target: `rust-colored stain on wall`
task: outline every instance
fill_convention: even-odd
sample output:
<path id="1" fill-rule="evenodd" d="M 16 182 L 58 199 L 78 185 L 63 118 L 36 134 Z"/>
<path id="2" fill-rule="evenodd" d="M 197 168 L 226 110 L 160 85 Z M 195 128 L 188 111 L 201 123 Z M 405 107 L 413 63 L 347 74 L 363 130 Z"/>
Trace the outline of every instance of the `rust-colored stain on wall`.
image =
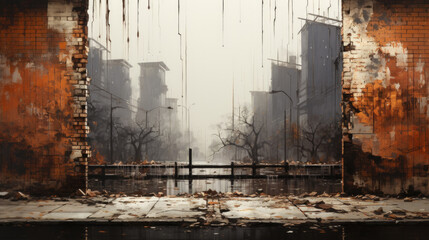
<path id="1" fill-rule="evenodd" d="M 428 79 L 429 69 L 429 3 L 417 0 L 407 1 L 343 0 L 343 33 L 344 45 L 351 50 L 344 53 L 343 89 L 344 115 L 344 179 L 345 189 L 349 191 L 363 191 L 393 193 L 420 191 L 424 193 L 429 193 L 428 181 L 429 149 L 429 114 L 428 109 L 429 91 Z"/>
<path id="2" fill-rule="evenodd" d="M 0 10 L 0 172 L 2 184 L 22 189 L 39 185 L 41 189 L 51 188 L 56 189 L 63 189 L 67 184 L 75 185 L 69 181 L 74 178 L 80 185 L 85 181 L 83 175 L 78 173 L 75 168 L 83 154 L 81 145 L 85 145 L 86 115 L 77 103 L 79 90 L 79 79 L 85 78 L 78 69 L 85 68 L 86 58 L 80 53 L 85 52 L 85 45 L 86 37 L 82 38 L 83 32 L 82 28 L 86 23 L 79 25 L 79 15 L 76 9 L 76 5 L 82 5 L 59 0 L 55 1 L 41 1 L 21 0 L 9 3 L 1 2 Z"/>

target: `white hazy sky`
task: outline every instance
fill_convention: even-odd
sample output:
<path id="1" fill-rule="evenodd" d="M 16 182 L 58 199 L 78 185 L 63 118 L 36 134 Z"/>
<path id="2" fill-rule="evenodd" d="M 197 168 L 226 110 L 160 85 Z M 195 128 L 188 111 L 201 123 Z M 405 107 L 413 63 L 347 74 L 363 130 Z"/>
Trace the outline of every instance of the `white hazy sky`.
<path id="1" fill-rule="evenodd" d="M 250 105 L 250 91 L 270 90 L 270 58 L 286 61 L 288 56 L 300 54 L 300 37 L 298 33 L 304 22 L 297 18 L 306 18 L 307 12 L 341 19 L 339 0 L 180 0 L 180 31 L 182 35 L 182 46 L 178 32 L 178 0 L 124 0 L 127 21 L 122 21 L 123 8 L 122 4 L 123 0 L 109 0 L 110 10 L 110 19 L 111 59 L 125 58 L 134 66 L 131 72 L 133 92 L 132 98 L 136 100 L 139 96 L 138 78 L 139 70 L 137 63 L 149 61 L 164 61 L 170 69 L 166 76 L 168 89 L 167 97 L 178 98 L 181 105 L 182 93 L 182 62 L 180 56 L 181 48 L 185 60 L 185 46 L 187 46 L 187 89 L 188 105 L 195 104 L 191 109 L 191 128 L 198 142 L 193 143 L 202 149 L 210 145 L 212 134 L 216 132 L 215 125 L 232 114 L 232 85 L 233 78 L 235 83 L 235 107 Z M 90 0 L 89 35 L 103 44 L 106 38 L 105 1 Z M 262 13 L 264 36 L 262 45 Z M 221 8 L 224 2 L 224 14 Z M 137 28 L 140 34 L 137 39 Z M 126 42 L 128 35 L 130 42 Z M 264 5 L 262 12 L 262 1 Z"/>

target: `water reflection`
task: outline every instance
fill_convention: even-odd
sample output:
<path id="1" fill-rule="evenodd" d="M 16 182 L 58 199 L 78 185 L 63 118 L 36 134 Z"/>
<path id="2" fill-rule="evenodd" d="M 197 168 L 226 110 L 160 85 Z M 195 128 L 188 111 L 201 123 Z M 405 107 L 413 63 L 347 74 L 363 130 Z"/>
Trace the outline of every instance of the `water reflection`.
<path id="1" fill-rule="evenodd" d="M 262 189 L 265 193 L 270 195 L 287 194 L 293 194 L 297 195 L 306 192 L 316 191 L 319 193 L 327 192 L 328 193 L 334 193 L 341 192 L 341 180 L 335 179 L 307 178 L 300 178 L 280 179 L 268 176 L 266 179 L 237 179 L 232 181 L 228 179 L 198 179 L 190 180 L 158 179 L 141 180 L 137 179 L 90 179 L 89 186 L 92 190 L 106 190 L 110 192 L 123 192 L 129 194 L 140 194 L 157 193 L 162 192 L 166 195 L 177 195 L 181 193 L 193 193 L 202 191 L 213 190 L 220 192 L 233 192 L 237 191 L 246 194 L 254 194 L 258 189 Z"/>
<path id="2" fill-rule="evenodd" d="M 190 228 L 175 226 L 148 226 L 135 224 L 119 225 L 36 225 L 14 226 L 0 226 L 0 238 L 3 240 L 22 239 L 37 240 L 41 239 L 84 240 L 105 240 L 109 239 L 126 240 L 149 239 L 163 239 L 167 240 L 180 239 L 247 239 L 251 240 L 262 239 L 340 239 L 344 240 L 365 239 L 388 239 L 392 240 L 403 239 L 426 239 L 429 234 L 429 225 L 352 225 L 340 226 L 342 225 L 316 226 L 283 227 L 278 225 L 249 227 L 231 227 L 215 228 L 211 227 L 201 228 Z"/>

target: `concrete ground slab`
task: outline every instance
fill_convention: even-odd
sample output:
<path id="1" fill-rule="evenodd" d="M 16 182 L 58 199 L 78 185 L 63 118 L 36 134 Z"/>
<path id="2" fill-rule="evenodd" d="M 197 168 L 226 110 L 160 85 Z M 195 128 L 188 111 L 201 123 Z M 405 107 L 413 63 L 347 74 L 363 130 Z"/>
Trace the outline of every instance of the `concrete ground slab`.
<path id="1" fill-rule="evenodd" d="M 111 204 L 107 204 L 89 217 L 91 219 L 135 219 L 140 218 L 146 216 L 160 198 L 154 197 L 142 197 L 138 198 L 130 197 L 126 197 L 124 198 L 119 198 L 112 201 L 111 200 Z"/>
<path id="2" fill-rule="evenodd" d="M 344 203 L 335 198 L 321 197 L 306 197 L 302 199 L 308 200 L 308 201 L 313 204 L 322 201 L 327 204 L 337 205 L 341 205 L 344 204 Z"/>
<path id="3" fill-rule="evenodd" d="M 89 212 L 94 213 L 101 209 L 105 207 L 105 205 L 89 205 L 77 203 L 71 203 L 69 204 L 63 205 L 60 207 L 54 210 L 54 212 L 64 212 L 68 213 L 79 212 Z"/>
<path id="4" fill-rule="evenodd" d="M 9 219 L 39 219 L 43 216 L 49 213 L 50 212 L 37 212 L 31 211 L 33 212 L 23 211 L 9 211 L 7 212 L 0 212 L 0 219 L 4 218 Z"/>
<path id="5" fill-rule="evenodd" d="M 336 222 L 390 222 L 394 221 L 415 222 L 429 222 L 429 199 L 423 199 L 407 202 L 397 199 L 385 199 L 381 201 L 366 201 L 350 198 L 310 198 L 310 204 L 294 206 L 286 197 L 240 197 L 220 198 L 166 197 L 122 197 L 120 198 L 101 198 L 97 200 L 93 198 L 71 199 L 64 201 L 49 200 L 15 201 L 0 199 L 0 223 L 33 221 L 31 222 L 119 222 L 176 223 L 203 221 L 211 223 L 222 222 L 228 219 L 232 222 L 274 223 L 305 222 L 313 222 L 317 220 Z M 315 207 L 315 203 L 321 201 L 340 211 L 331 213 L 332 209 L 324 210 Z M 378 215 L 373 212 L 381 207 L 384 212 Z M 394 210 L 400 210 L 397 214 L 384 214 Z"/>
<path id="6" fill-rule="evenodd" d="M 42 220 L 80 220 L 87 219 L 90 215 L 94 214 L 91 212 L 52 212 L 45 215 L 40 218 Z"/>
<path id="7" fill-rule="evenodd" d="M 360 212 L 337 213 L 333 212 L 305 212 L 306 216 L 310 219 L 314 219 L 333 220 L 346 220 L 350 221 L 359 220 L 361 221 L 366 220 L 371 218 L 369 217 L 364 214 Z"/>
<path id="8" fill-rule="evenodd" d="M 204 199 L 196 198 L 161 198 L 150 211 L 145 217 L 152 218 L 173 218 L 171 219 L 178 218 L 195 218 L 203 215 L 205 213 L 197 209 L 206 208 L 206 202 Z"/>
<path id="9" fill-rule="evenodd" d="M 291 204 L 288 200 L 285 199 L 281 200 L 265 198 L 242 198 L 235 200 L 222 200 L 222 203 L 229 211 L 222 213 L 222 216 L 231 219 L 286 219 L 290 220 L 295 219 L 306 219 L 305 215 L 297 208 Z"/>

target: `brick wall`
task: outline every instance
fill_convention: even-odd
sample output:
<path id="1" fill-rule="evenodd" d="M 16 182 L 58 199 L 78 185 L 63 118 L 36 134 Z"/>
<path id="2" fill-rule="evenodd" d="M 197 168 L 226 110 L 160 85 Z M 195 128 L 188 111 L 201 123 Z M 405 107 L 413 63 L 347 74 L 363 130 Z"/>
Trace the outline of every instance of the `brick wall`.
<path id="1" fill-rule="evenodd" d="M 420 191 L 429 195 L 429 171 L 429 104 L 429 2 L 424 0 L 343 0 L 343 30 L 344 58 L 343 85 L 343 134 L 344 189 L 349 192 L 382 192 L 390 194 Z"/>
<path id="2" fill-rule="evenodd" d="M 50 194 L 68 193 L 80 188 L 86 188 L 87 160 L 90 154 L 86 139 L 89 130 L 87 124 L 87 86 L 86 67 L 88 50 L 87 43 L 87 14 L 88 0 L 16 0 L 12 1 L 0 0 L 0 188 L 11 189 L 18 189 L 33 193 Z"/>

